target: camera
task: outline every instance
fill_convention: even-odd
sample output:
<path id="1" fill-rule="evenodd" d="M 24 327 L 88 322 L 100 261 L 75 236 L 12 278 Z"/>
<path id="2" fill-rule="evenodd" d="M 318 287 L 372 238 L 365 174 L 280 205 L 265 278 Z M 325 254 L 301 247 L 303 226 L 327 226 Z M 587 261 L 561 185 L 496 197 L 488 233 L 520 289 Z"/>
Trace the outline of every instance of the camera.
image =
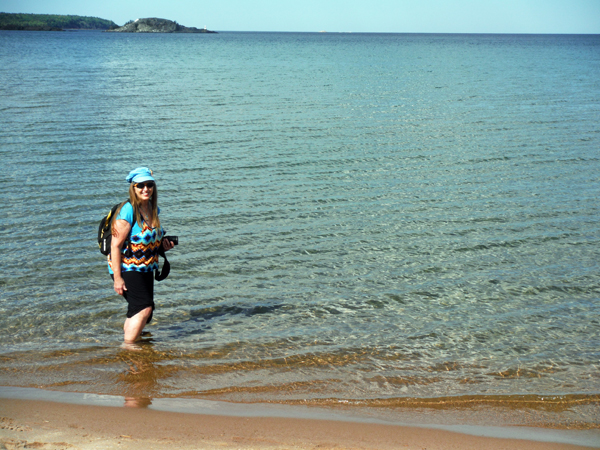
<path id="1" fill-rule="evenodd" d="M 164 236 L 163 240 L 164 239 L 166 239 L 172 242 L 174 246 L 175 245 L 178 245 L 178 236 Z"/>

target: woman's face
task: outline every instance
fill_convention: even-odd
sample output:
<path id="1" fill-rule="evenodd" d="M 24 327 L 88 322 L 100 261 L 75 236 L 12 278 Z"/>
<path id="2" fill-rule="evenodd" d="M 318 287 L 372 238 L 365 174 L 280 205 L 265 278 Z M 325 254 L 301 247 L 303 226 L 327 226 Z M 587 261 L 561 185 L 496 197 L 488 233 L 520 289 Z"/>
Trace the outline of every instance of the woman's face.
<path id="1" fill-rule="evenodd" d="M 135 186 L 135 191 L 137 196 L 140 201 L 144 202 L 149 201 L 152 196 L 154 189 L 154 182 L 150 181 L 144 181 L 146 182 L 136 183 Z"/>

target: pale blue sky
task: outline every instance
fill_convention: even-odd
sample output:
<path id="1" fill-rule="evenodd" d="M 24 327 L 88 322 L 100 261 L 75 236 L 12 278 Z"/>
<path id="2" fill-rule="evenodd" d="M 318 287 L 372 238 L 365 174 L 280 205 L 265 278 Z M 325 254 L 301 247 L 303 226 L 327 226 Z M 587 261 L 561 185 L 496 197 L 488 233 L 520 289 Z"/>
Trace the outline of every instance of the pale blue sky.
<path id="1" fill-rule="evenodd" d="M 145 17 L 157 17 L 174 20 L 185 26 L 205 27 L 218 31 L 296 31 L 365 32 L 425 32 L 458 33 L 580 33 L 600 34 L 600 0 L 293 0 L 169 0 L 99 0 L 95 1 L 73 0 L 0 0 L 0 12 L 46 13 L 94 16 L 112 20 L 121 25 L 129 20 Z"/>

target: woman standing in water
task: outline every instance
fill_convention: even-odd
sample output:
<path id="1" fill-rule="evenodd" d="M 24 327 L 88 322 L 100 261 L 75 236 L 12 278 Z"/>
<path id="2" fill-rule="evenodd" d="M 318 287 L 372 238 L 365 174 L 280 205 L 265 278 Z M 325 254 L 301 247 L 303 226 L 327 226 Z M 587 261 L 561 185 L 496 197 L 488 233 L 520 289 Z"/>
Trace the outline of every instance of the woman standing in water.
<path id="1" fill-rule="evenodd" d="M 151 321 L 154 308 L 154 271 L 158 270 L 158 259 L 160 246 L 166 251 L 173 248 L 174 244 L 167 239 L 163 239 L 164 231 L 160 224 L 159 216 L 160 210 L 157 205 L 157 186 L 151 170 L 142 166 L 130 172 L 126 179 L 129 184 L 129 201 L 125 202 L 117 212 L 112 224 L 112 234 L 111 251 L 108 261 L 109 271 L 114 281 L 114 289 L 116 293 L 123 296 L 128 302 L 127 318 L 124 325 L 124 344 L 132 344 L 139 338 L 145 325 Z M 123 249 L 125 241 L 130 242 Z"/>

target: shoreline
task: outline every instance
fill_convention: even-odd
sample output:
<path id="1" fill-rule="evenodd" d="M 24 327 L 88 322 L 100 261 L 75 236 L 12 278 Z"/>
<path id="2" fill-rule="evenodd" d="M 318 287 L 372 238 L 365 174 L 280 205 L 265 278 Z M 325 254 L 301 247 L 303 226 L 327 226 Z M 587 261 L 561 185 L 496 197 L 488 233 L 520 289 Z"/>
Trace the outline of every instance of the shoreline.
<path id="1" fill-rule="evenodd" d="M 243 404 L 191 399 L 155 399 L 149 404 L 136 404 L 124 397 L 45 391 L 39 389 L 0 387 L 0 444 L 19 442 L 43 444 L 45 449 L 58 449 L 56 442 L 83 449 L 108 448 L 137 448 L 141 445 L 149 449 L 169 447 L 178 449 L 199 448 L 278 448 L 301 449 L 308 448 L 419 449 L 526 449 L 555 449 L 600 448 L 600 430 L 559 430 L 542 428 L 395 423 L 318 408 L 262 404 Z"/>

